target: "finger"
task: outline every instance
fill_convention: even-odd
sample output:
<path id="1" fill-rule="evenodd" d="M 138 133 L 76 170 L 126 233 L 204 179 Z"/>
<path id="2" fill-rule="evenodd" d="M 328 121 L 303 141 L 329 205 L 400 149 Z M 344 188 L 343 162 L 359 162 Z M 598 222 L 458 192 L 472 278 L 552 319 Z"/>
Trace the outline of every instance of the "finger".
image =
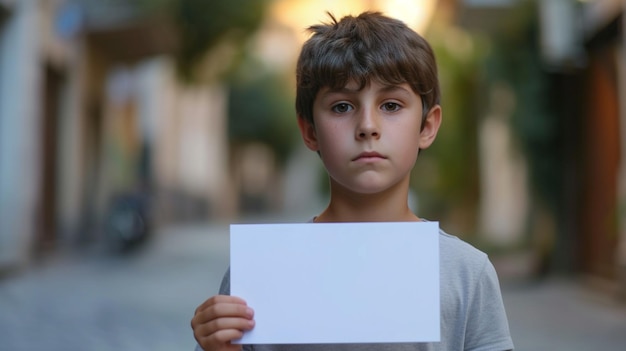
<path id="1" fill-rule="evenodd" d="M 217 332 L 221 330 L 235 329 L 240 330 L 249 330 L 253 328 L 256 322 L 252 319 L 238 318 L 220 318 L 211 321 L 201 326 L 206 328 L 205 335 L 209 335 Z"/>
<path id="2" fill-rule="evenodd" d="M 209 349 L 214 348 L 217 344 L 221 347 L 226 347 L 231 346 L 231 341 L 239 339 L 243 336 L 243 332 L 241 330 L 233 329 L 227 329 L 225 330 L 220 330 L 220 331 L 205 337 L 199 339 L 201 346 L 205 349 Z M 234 345 L 236 350 L 238 345 L 232 344 Z"/>
<path id="3" fill-rule="evenodd" d="M 192 326 L 209 322 L 216 319 L 228 317 L 234 317 L 239 318 L 252 319 L 254 315 L 254 310 L 246 305 L 227 303 L 220 303 L 208 307 L 204 310 L 196 314 L 192 319 Z"/>
<path id="4" fill-rule="evenodd" d="M 251 330 L 255 324 L 253 320 L 239 319 L 234 318 L 232 319 L 222 319 L 209 323 L 200 325 L 194 329 L 194 337 L 199 343 L 203 340 L 208 340 L 212 342 L 222 343 L 231 339 L 227 339 L 228 337 L 233 338 L 238 338 L 241 336 L 234 336 L 233 330 L 243 333 L 245 331 Z M 231 331 L 225 335 L 224 336 L 224 331 Z M 236 335 L 242 335 L 241 333 Z"/>
<path id="5" fill-rule="evenodd" d="M 252 319 L 254 315 L 253 309 L 245 305 L 237 304 L 224 303 L 220 303 L 209 307 L 197 315 L 199 323 L 205 323 L 212 320 L 219 318 L 230 317 L 234 317 Z"/>
<path id="6" fill-rule="evenodd" d="M 245 305 L 246 304 L 245 300 L 235 296 L 223 295 L 215 295 L 205 301 L 200 305 L 196 308 L 195 313 L 197 313 L 209 307 L 218 303 L 226 303 L 241 304 Z"/>

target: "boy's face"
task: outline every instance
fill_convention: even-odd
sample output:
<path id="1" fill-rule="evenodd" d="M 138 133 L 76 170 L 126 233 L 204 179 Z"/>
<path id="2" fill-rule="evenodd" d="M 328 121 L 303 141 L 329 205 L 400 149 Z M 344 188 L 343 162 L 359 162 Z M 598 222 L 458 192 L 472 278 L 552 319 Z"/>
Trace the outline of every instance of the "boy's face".
<path id="1" fill-rule="evenodd" d="M 426 149 L 434 141 L 441 119 L 441 108 L 437 105 L 429 111 L 422 131 L 422 102 L 420 96 L 414 93 L 408 84 L 388 86 L 372 81 L 361 90 L 356 82 L 349 82 L 343 89 L 337 90 L 322 88 L 318 93 L 314 102 L 313 110 L 314 126 L 307 122 L 302 117 L 298 119 L 303 138 L 308 148 L 319 153 L 334 186 L 339 186 L 356 193 L 365 194 L 381 193 L 408 178 L 417 158 L 419 149 Z"/>

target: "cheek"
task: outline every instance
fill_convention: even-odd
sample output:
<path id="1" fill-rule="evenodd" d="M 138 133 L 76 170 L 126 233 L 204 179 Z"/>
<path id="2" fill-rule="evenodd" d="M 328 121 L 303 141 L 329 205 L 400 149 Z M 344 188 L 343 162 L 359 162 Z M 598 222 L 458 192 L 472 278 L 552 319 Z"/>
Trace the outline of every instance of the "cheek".
<path id="1" fill-rule="evenodd" d="M 346 136 L 342 133 L 340 128 L 336 125 L 326 125 L 317 129 L 317 135 L 319 143 L 319 147 L 321 151 L 328 150 L 332 153 L 341 152 L 342 148 L 343 149 L 341 144 L 346 141 Z"/>
<path id="2" fill-rule="evenodd" d="M 327 170 L 331 173 L 345 161 L 345 158 L 349 156 L 350 145 L 349 144 L 349 138 L 338 129 L 336 128 L 330 128 L 326 126 L 327 128 L 318 130 L 318 140 L 319 142 L 318 146 L 321 154 L 321 158 Z"/>
<path id="3" fill-rule="evenodd" d="M 391 142 L 394 142 L 395 148 L 406 151 L 402 153 L 402 158 L 409 161 L 413 160 L 414 161 L 417 157 L 419 149 L 419 144 L 420 140 L 419 129 L 414 128 L 414 126 L 407 126 L 406 128 L 400 129 L 394 138 L 391 138 Z"/>

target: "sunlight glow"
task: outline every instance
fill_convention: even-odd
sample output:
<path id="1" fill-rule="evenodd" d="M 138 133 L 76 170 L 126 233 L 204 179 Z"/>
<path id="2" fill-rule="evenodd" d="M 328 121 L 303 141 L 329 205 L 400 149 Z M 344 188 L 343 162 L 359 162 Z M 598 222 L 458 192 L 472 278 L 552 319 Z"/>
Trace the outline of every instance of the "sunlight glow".
<path id="1" fill-rule="evenodd" d="M 379 0 L 375 2 L 379 10 L 388 16 L 396 18 L 406 23 L 410 27 L 422 35 L 427 28 L 434 11 L 437 0 Z"/>
<path id="2" fill-rule="evenodd" d="M 331 12 L 337 19 L 350 14 L 354 15 L 367 10 L 380 11 L 389 16 L 400 19 L 412 28 L 420 33 L 426 29 L 433 14 L 437 0 L 345 0 L 341 1 L 323 0 L 277 0 L 272 10 L 272 17 L 282 25 L 292 28 L 297 34 L 300 42 L 304 41 L 309 37 L 305 29 L 310 25 L 322 22 L 328 22 L 329 18 L 326 12 Z"/>

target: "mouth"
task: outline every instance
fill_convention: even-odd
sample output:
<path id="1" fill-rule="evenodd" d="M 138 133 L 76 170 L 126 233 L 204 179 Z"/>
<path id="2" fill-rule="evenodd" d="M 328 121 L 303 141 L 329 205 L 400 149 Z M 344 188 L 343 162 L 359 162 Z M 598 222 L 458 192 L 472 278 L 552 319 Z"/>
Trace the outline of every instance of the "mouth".
<path id="1" fill-rule="evenodd" d="M 384 156 L 377 152 L 371 151 L 367 151 L 369 152 L 363 152 L 353 159 L 352 161 L 374 161 L 388 158 Z"/>

